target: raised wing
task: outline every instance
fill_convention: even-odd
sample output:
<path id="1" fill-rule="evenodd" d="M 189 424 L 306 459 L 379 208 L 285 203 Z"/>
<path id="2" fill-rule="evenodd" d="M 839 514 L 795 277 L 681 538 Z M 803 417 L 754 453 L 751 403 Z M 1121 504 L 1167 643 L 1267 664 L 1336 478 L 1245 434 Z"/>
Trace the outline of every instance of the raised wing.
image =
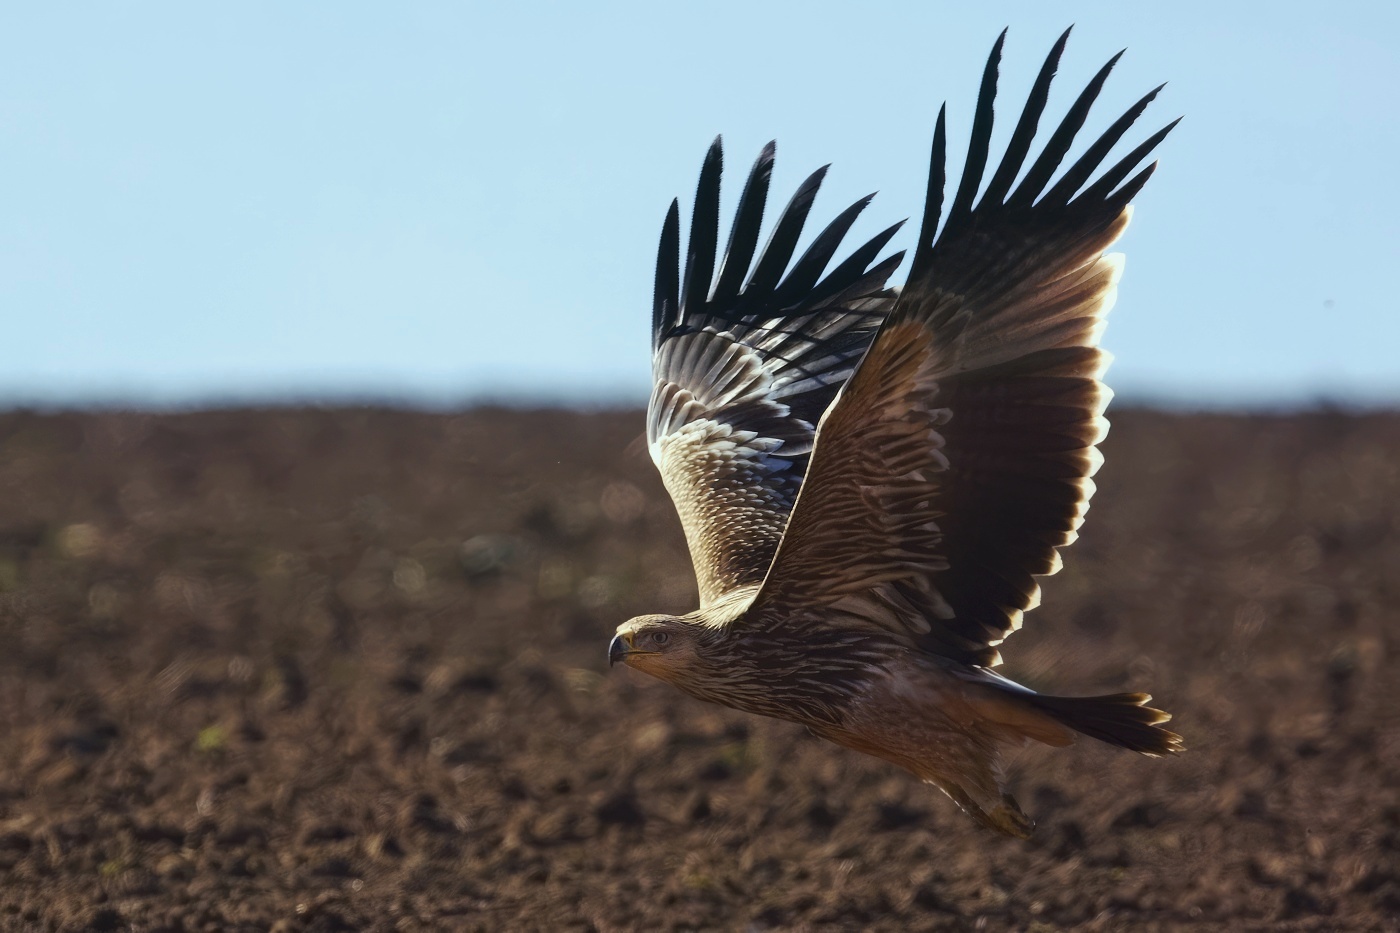
<path id="1" fill-rule="evenodd" d="M 683 282 L 679 272 L 679 206 L 674 200 L 664 223 L 658 257 L 653 319 L 654 383 L 647 423 L 648 446 L 682 521 L 698 579 L 702 606 L 709 606 L 736 587 L 760 582 L 770 564 L 806 470 L 817 421 L 864 352 L 894 300 L 884 283 L 902 259 L 902 253 L 874 261 L 900 224 L 878 234 L 821 278 L 837 248 L 870 197 L 857 201 L 826 228 L 784 276 L 826 168 L 820 169 L 803 183 L 779 219 L 760 257 L 753 263 L 774 157 L 774 144 L 765 147 L 754 166 L 741 197 L 725 256 L 716 277 L 721 143 L 717 138 L 705 158 L 695 200 Z"/>
<path id="2" fill-rule="evenodd" d="M 1102 414 L 1111 393 L 1099 380 L 1109 359 L 1097 346 L 1122 266 L 1121 257 L 1104 253 L 1127 226 L 1130 202 L 1156 166 L 1137 167 L 1175 124 L 1160 130 L 1089 184 L 1109 152 L 1157 93 L 1154 89 L 1114 123 L 1052 186 L 1051 182 L 1117 57 L 1096 74 L 1018 184 L 1068 31 L 1046 60 L 1001 161 L 974 209 L 989 152 L 997 69 L 1005 33 L 994 46 L 983 79 L 966 166 L 941 233 L 946 128 L 942 111 L 936 126 L 926 208 L 910 278 L 876 340 L 820 426 L 809 474 L 772 567 L 748 615 L 760 624 L 782 624 L 803 607 L 827 607 L 821 616 L 842 627 L 876 627 L 908 638 L 921 648 L 967 664 L 998 664 L 996 646 L 1040 600 L 1036 577 L 1059 570 L 1058 548 L 1073 542 L 1095 486 L 1090 478 L 1102 460 L 1095 446 L 1108 430 Z"/>

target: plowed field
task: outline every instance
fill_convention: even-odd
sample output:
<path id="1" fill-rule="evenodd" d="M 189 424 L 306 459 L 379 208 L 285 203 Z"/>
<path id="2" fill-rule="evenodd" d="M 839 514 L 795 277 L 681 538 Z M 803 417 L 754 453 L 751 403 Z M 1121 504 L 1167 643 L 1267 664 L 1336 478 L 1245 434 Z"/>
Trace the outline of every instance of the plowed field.
<path id="1" fill-rule="evenodd" d="M 1091 516 L 1038 609 L 1005 647 L 1009 675 L 1071 695 L 1145 688 L 1173 713 L 1190 750 L 1176 760 L 1150 760 L 1084 740 L 1068 750 L 1029 750 L 1013 764 L 1014 791 L 1039 825 L 1028 843 L 983 832 L 939 793 L 889 766 L 819 742 L 798 728 L 705 706 L 605 660 L 612 628 L 635 613 L 692 609 L 695 589 L 677 519 L 638 441 L 640 414 L 482 411 L 448 415 L 345 409 L 149 414 L 0 414 L 0 928 L 20 930 L 919 930 L 1400 929 L 1400 416 L 1320 412 L 1288 416 L 1190 416 L 1117 411 Z"/>

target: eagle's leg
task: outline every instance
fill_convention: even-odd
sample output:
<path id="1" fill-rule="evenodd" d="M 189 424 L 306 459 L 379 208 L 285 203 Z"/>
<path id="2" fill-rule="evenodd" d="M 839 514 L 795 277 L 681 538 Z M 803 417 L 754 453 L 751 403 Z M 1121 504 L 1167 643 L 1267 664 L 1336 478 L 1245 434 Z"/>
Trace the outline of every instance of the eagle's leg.
<path id="1" fill-rule="evenodd" d="M 1017 838 L 1029 838 L 1035 825 L 1006 787 L 1002 753 L 1026 745 L 1025 736 L 1005 734 L 999 729 L 984 729 L 948 734 L 940 744 L 927 749 L 925 756 L 910 769 L 923 780 L 940 788 L 965 812 L 984 827 Z"/>
<path id="2" fill-rule="evenodd" d="M 1034 823 L 1024 812 L 1017 801 L 1010 793 L 1002 792 L 997 803 L 987 808 L 978 804 L 964 788 L 958 784 L 944 779 L 928 779 L 928 783 L 940 787 L 961 809 L 984 827 L 1017 838 L 1029 838 L 1034 828 Z"/>
<path id="3" fill-rule="evenodd" d="M 1035 825 L 1005 788 L 1000 756 L 1004 746 L 1020 747 L 1026 738 L 992 735 L 985 732 L 947 729 L 936 734 L 925 734 L 913 739 L 907 729 L 893 735 L 812 730 L 818 734 L 851 748 L 885 759 L 904 768 L 926 783 L 939 787 L 966 813 L 984 827 L 1018 838 L 1028 838 Z"/>

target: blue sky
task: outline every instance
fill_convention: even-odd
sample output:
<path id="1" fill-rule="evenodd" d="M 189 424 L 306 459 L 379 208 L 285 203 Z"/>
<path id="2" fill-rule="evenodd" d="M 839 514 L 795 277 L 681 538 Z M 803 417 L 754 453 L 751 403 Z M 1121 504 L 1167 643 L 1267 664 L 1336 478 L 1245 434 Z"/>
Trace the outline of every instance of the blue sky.
<path id="1" fill-rule="evenodd" d="M 1392 4 L 1279 4 L 1171 3 L 749 3 L 671 4 L 9 4 L 0 20 L 0 404 L 157 404 L 374 398 L 447 406 L 485 397 L 642 404 L 648 383 L 647 325 L 656 234 L 673 195 L 687 209 L 706 144 L 723 132 L 727 156 L 726 216 L 750 163 L 766 140 L 777 138 L 776 202 L 818 165 L 833 163 L 813 216 L 815 228 L 857 197 L 878 189 L 851 242 L 919 212 L 934 114 L 947 99 L 953 152 L 962 150 L 985 55 L 1002 26 L 1011 26 L 1002 73 L 1002 132 L 1058 32 L 1076 22 L 1050 108 L 1056 117 L 1110 54 L 1128 48 L 1087 128 L 1096 131 L 1150 87 L 1170 82 L 1126 146 L 1183 113 L 1121 246 L 1129 262 L 1105 341 L 1118 359 L 1109 375 L 1121 398 L 1196 406 L 1291 405 L 1323 398 L 1372 404 L 1400 403 L 1400 171 L 1400 8 Z"/>

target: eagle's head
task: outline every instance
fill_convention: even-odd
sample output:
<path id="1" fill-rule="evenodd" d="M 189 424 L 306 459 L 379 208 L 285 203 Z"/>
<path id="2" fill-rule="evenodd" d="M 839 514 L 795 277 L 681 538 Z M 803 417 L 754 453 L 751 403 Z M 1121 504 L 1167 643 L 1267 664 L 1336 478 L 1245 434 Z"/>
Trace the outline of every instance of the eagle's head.
<path id="1" fill-rule="evenodd" d="M 633 668 L 664 680 L 674 682 L 684 678 L 685 672 L 695 666 L 701 652 L 700 635 L 702 630 L 697 626 L 679 617 L 662 614 L 654 614 L 636 617 L 620 625 L 609 647 L 609 661 L 612 666 L 621 661 Z"/>

